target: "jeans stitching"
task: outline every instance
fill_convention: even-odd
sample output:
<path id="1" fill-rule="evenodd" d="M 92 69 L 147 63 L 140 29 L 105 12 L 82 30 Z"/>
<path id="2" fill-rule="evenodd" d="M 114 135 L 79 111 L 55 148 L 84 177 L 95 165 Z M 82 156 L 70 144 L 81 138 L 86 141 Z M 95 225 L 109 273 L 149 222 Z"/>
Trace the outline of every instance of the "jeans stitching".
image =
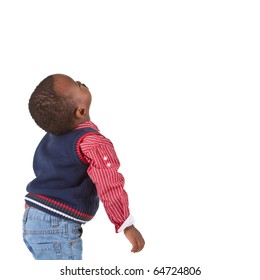
<path id="1" fill-rule="evenodd" d="M 42 212 L 43 219 L 41 218 L 39 210 L 33 209 L 30 211 L 28 207 L 25 212 L 23 217 L 24 227 L 23 234 L 25 243 L 28 248 L 33 255 L 35 259 L 81 259 L 82 251 L 81 239 L 82 231 L 81 224 L 71 221 L 60 219 L 57 217 L 53 218 L 54 216 Z M 58 222 L 59 224 L 58 228 L 57 226 Z M 31 213 L 29 215 L 29 210 Z M 39 223 L 40 219 L 42 221 Z"/>

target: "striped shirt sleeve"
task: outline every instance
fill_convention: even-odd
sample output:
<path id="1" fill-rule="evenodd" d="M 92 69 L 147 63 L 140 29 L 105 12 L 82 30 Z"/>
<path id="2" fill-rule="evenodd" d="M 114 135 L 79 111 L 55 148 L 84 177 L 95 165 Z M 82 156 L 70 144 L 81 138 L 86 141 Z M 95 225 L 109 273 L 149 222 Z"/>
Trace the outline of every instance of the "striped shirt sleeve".
<path id="1" fill-rule="evenodd" d="M 90 165 L 87 172 L 90 178 L 96 186 L 99 197 L 103 204 L 106 212 L 110 220 L 115 226 L 116 233 L 120 231 L 120 227 L 131 217 L 129 212 L 128 201 L 128 196 L 124 188 L 124 178 L 122 174 L 118 172 L 120 165 L 120 163 L 113 146 L 110 140 L 109 140 L 102 135 L 97 133 L 91 133 L 84 138 L 80 145 L 81 150 L 84 156 Z"/>

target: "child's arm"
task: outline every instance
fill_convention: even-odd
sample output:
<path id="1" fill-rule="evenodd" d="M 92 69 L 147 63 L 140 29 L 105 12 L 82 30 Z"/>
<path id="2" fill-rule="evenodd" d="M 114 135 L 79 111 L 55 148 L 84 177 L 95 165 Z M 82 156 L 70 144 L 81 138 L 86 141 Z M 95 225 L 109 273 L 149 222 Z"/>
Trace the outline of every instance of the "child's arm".
<path id="1" fill-rule="evenodd" d="M 132 248 L 131 252 L 138 252 L 142 250 L 144 246 L 145 242 L 141 234 L 134 226 L 135 225 L 132 225 L 128 227 L 124 230 L 124 233 L 126 237 L 130 242 L 132 244 Z"/>
<path id="2" fill-rule="evenodd" d="M 110 220 L 115 226 L 116 232 L 124 231 L 125 235 L 132 245 L 132 252 L 138 252 L 142 250 L 144 246 L 144 240 L 141 234 L 133 225 L 134 220 L 130 213 L 128 205 L 128 196 L 124 189 L 124 178 L 122 174 L 118 172 L 120 164 L 113 146 L 110 140 L 109 140 L 100 134 L 92 134 L 84 138 L 80 145 L 83 154 L 90 165 L 87 171 L 90 178 L 95 184 L 99 197 L 102 202 Z"/>
<path id="3" fill-rule="evenodd" d="M 87 170 L 88 175 L 96 187 L 98 195 L 103 204 L 109 219 L 114 224 L 116 232 L 122 231 L 133 223 L 133 218 L 131 219 L 128 202 L 128 196 L 124 188 L 124 183 L 125 181 L 123 175 L 118 170 L 120 166 L 120 163 L 113 146 L 110 140 L 100 134 L 94 133 L 86 136 L 81 143 L 80 146 L 82 153 L 90 165 Z"/>

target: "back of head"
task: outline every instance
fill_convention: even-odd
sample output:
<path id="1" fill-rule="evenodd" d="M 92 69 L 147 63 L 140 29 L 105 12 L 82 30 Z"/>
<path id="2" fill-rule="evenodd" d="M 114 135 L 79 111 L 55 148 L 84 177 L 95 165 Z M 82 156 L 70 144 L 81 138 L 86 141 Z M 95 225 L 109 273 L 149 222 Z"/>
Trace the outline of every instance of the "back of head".
<path id="1" fill-rule="evenodd" d="M 63 134 L 73 129 L 75 125 L 74 115 L 75 105 L 71 99 L 60 95 L 55 91 L 55 80 L 54 75 L 50 75 L 40 82 L 38 86 L 36 87 L 29 100 L 29 110 L 32 117 L 38 126 L 47 132 L 52 134 L 59 135 Z"/>

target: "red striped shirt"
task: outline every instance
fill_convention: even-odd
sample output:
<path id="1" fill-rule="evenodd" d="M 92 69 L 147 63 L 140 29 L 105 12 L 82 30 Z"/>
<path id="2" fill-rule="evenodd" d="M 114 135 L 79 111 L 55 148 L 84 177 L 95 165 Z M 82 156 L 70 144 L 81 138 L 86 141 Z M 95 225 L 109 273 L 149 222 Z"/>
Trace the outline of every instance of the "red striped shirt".
<path id="1" fill-rule="evenodd" d="M 120 228 L 122 224 L 126 221 L 130 214 L 128 204 L 128 196 L 124 188 L 124 178 L 122 174 L 118 172 L 120 165 L 120 163 L 111 141 L 99 133 L 92 133 L 87 135 L 81 140 L 80 147 L 81 151 L 84 157 L 90 165 L 87 171 L 89 176 L 95 185 L 100 199 L 103 203 L 106 212 L 111 222 L 115 225 L 116 231 Z M 89 127 L 99 131 L 96 125 L 89 121 L 77 126 L 76 129 L 87 127 Z"/>

